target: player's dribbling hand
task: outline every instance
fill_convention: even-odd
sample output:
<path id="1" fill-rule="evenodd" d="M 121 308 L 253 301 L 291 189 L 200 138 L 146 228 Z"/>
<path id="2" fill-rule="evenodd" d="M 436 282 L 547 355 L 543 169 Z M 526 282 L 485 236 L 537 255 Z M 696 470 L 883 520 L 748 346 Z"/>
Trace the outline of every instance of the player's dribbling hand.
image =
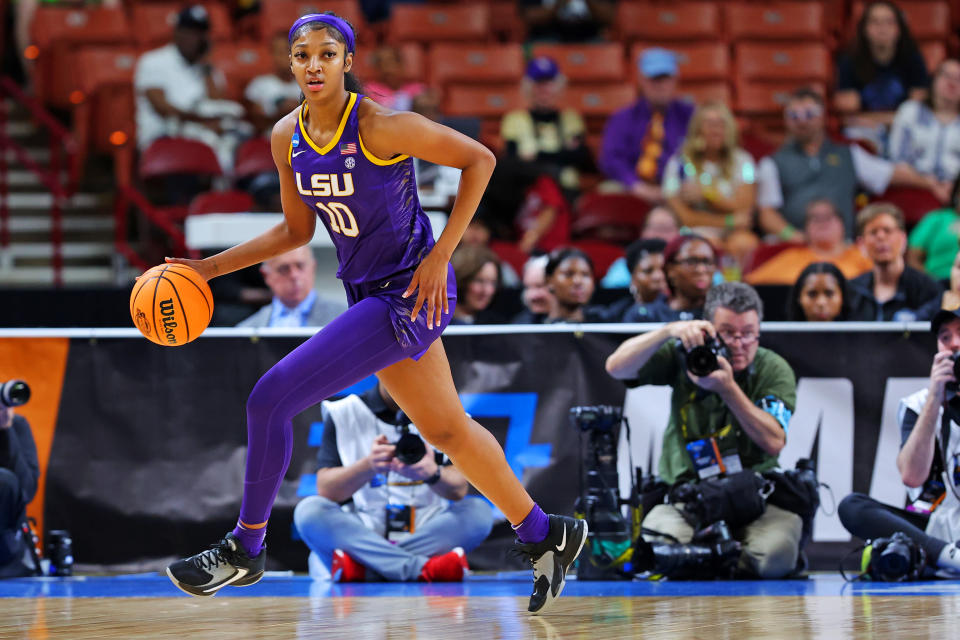
<path id="1" fill-rule="evenodd" d="M 447 294 L 447 284 L 448 262 L 441 254 L 431 250 L 415 271 L 408 287 L 401 297 L 406 298 L 418 290 L 417 298 L 410 316 L 411 321 L 415 321 L 425 303 L 427 308 L 426 315 L 428 330 L 441 324 L 442 314 L 449 313 L 449 308 Z"/>
<path id="2" fill-rule="evenodd" d="M 182 264 L 192 268 L 198 272 L 205 280 L 209 281 L 214 275 L 213 270 L 209 262 L 202 260 L 198 260 L 166 257 L 164 262 L 174 264 Z"/>

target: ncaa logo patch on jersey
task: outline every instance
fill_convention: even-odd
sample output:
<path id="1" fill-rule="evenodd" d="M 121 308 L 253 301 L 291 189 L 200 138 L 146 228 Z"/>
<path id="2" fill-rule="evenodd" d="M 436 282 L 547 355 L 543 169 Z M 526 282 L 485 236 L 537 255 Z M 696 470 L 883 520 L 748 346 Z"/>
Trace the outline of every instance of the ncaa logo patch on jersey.
<path id="1" fill-rule="evenodd" d="M 356 165 L 356 161 L 354 157 L 348 157 L 344 159 L 344 164 L 347 169 L 353 169 Z"/>
<path id="2" fill-rule="evenodd" d="M 291 143 L 293 147 L 298 147 L 299 145 L 300 140 L 298 131 L 294 131 L 292 138 Z"/>

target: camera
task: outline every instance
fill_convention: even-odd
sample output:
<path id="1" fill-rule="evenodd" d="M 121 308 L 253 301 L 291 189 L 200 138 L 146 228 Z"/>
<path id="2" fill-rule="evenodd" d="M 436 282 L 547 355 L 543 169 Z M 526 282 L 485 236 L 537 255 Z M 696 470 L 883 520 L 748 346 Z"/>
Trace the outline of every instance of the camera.
<path id="1" fill-rule="evenodd" d="M 29 400 L 31 393 L 30 389 L 26 382 L 19 380 L 10 380 L 0 384 L 0 405 L 7 407 L 15 407 L 23 405 Z"/>
<path id="2" fill-rule="evenodd" d="M 926 564 L 926 553 L 917 543 L 900 530 L 888 538 L 881 538 L 871 541 L 870 546 L 871 551 L 867 559 L 867 573 L 872 579 L 887 582 L 910 581 L 918 579 L 921 575 Z"/>
<path id="3" fill-rule="evenodd" d="M 960 352 L 955 352 L 950 356 L 953 363 L 953 377 L 959 382 L 948 382 L 945 386 L 945 406 L 952 419 L 956 421 L 960 420 L 960 395 L 958 395 L 958 389 L 960 389 Z"/>
<path id="4" fill-rule="evenodd" d="M 699 377 L 703 377 L 720 368 L 717 358 L 721 356 L 729 360 L 730 356 L 728 348 L 721 338 L 708 335 L 704 335 L 704 344 L 696 346 L 685 352 L 686 367 L 689 372 Z M 677 343 L 683 353 L 683 346 L 678 338 Z"/>
<path id="5" fill-rule="evenodd" d="M 621 410 L 614 406 L 596 405 L 571 407 L 569 414 L 571 424 L 581 434 L 580 477 L 580 490 L 574 506 L 575 516 L 585 520 L 589 528 L 587 546 L 577 566 L 578 580 L 603 580 L 624 577 L 628 572 L 631 544 L 630 526 L 620 510 L 623 501 L 620 496 L 617 462 L 617 449 L 620 425 L 623 421 Z"/>
<path id="6" fill-rule="evenodd" d="M 424 442 L 420 436 L 410 430 L 410 423 L 408 419 L 402 411 L 397 413 L 395 424 L 401 435 L 396 442 L 392 443 L 395 447 L 395 457 L 402 463 L 406 465 L 413 465 L 420 461 L 426 454 L 426 447 Z"/>

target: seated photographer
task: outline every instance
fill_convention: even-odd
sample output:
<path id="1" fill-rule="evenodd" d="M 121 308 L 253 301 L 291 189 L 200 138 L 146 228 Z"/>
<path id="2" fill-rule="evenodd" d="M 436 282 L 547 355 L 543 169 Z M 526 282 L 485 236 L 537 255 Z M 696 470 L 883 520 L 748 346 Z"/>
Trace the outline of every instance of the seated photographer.
<path id="1" fill-rule="evenodd" d="M 32 562 L 29 558 L 29 546 L 33 542 L 25 539 L 21 532 L 21 527 L 25 520 L 25 508 L 36 494 L 40 472 L 37 451 L 28 421 L 22 416 L 15 414 L 12 407 L 23 404 L 29 397 L 29 389 L 24 382 L 14 380 L 0 384 L 0 578 L 19 577 L 33 574 Z"/>
<path id="2" fill-rule="evenodd" d="M 854 493 L 841 500 L 838 511 L 841 522 L 850 533 L 865 540 L 891 537 L 896 532 L 902 532 L 925 552 L 927 566 L 953 577 L 960 577 L 960 550 L 956 542 L 960 536 L 960 475 L 957 462 L 960 451 L 960 398 L 956 398 L 955 356 L 960 350 L 960 310 L 941 310 L 934 317 L 930 325 L 937 341 L 937 352 L 933 357 L 928 387 L 901 399 L 898 414 L 902 444 L 897 459 L 897 466 L 904 484 L 912 488 L 910 496 L 913 501 L 908 509 L 899 509 L 879 502 L 863 494 Z"/>
<path id="3" fill-rule="evenodd" d="M 701 482 L 723 467 L 732 474 L 741 469 L 760 471 L 776 468 L 796 399 L 796 382 L 792 369 L 782 357 L 758 345 L 763 303 L 753 288 L 743 283 L 731 282 L 716 285 L 707 292 L 703 320 L 671 322 L 659 329 L 628 339 L 606 360 L 607 371 L 631 387 L 643 385 L 671 385 L 671 415 L 663 440 L 658 474 L 669 485 L 676 486 L 686 482 Z M 797 565 L 802 528 L 801 516 L 768 503 L 760 516 L 740 528 L 729 522 L 733 538 L 743 544 L 738 566 L 739 573 L 764 578 L 781 578 L 793 572 Z M 684 517 L 683 504 L 658 504 L 649 511 L 642 523 L 644 528 L 664 534 L 680 543 L 690 543 L 697 531 Z M 691 452 L 706 444 L 723 457 L 710 469 L 696 466 Z M 702 351 L 691 353 L 694 347 L 712 346 L 713 360 Z M 699 522 L 699 526 L 708 527 L 712 522 Z"/>
<path id="4" fill-rule="evenodd" d="M 382 579 L 393 581 L 460 581 L 468 567 L 464 554 L 484 540 L 492 528 L 492 510 L 484 500 L 467 496 L 467 480 L 444 456 L 422 440 L 380 383 L 361 394 L 322 403 L 324 430 L 318 458 L 317 495 L 304 498 L 294 511 L 295 526 L 310 549 L 310 573 L 315 579 L 330 574 L 335 581 L 364 581 Z"/>

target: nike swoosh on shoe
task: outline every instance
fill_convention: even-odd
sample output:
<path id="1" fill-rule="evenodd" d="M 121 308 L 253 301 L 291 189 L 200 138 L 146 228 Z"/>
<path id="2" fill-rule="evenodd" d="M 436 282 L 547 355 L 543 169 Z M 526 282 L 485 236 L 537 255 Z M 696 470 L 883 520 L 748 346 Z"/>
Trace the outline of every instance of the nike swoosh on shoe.
<path id="1" fill-rule="evenodd" d="M 236 581 L 244 577 L 248 573 L 248 569 L 244 568 L 237 568 L 236 573 L 227 580 L 218 585 L 204 590 L 206 592 L 215 591 L 223 587 L 227 586 Z"/>

